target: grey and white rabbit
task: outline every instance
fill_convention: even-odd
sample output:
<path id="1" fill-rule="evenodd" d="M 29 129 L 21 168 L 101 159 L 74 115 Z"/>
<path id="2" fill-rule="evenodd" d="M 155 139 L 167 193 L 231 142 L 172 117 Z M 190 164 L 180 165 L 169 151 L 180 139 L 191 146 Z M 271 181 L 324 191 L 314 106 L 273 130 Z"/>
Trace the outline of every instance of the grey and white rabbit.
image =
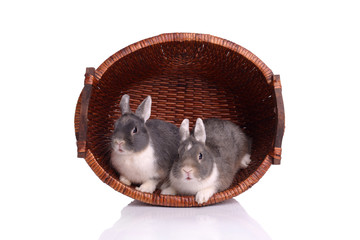
<path id="1" fill-rule="evenodd" d="M 189 128 L 189 119 L 184 119 L 180 128 L 180 135 L 179 158 L 174 163 L 169 178 L 170 182 L 170 186 L 162 190 L 162 194 L 169 195 L 179 194 L 184 195 L 195 195 L 196 202 L 200 204 L 207 202 L 214 193 L 227 189 L 233 181 L 235 175 L 240 168 L 245 168 L 251 163 L 250 154 L 251 144 L 247 136 L 243 133 L 239 127 L 232 122 L 218 119 L 207 119 L 203 121 L 198 117 L 192 136 L 190 135 Z"/>
<path id="2" fill-rule="evenodd" d="M 112 135 L 112 144 L 111 163 L 114 168 L 120 175 L 120 181 L 126 185 L 137 184 L 141 185 L 135 189 L 144 192 L 154 192 L 158 184 L 167 178 L 174 160 L 178 157 L 179 137 L 179 129 L 173 124 L 163 121 L 155 119 L 150 119 L 152 99 L 149 95 L 138 107 L 134 115 L 131 111 L 129 101 L 129 95 L 123 95 L 120 104 L 122 116 L 116 121 L 114 131 Z"/>

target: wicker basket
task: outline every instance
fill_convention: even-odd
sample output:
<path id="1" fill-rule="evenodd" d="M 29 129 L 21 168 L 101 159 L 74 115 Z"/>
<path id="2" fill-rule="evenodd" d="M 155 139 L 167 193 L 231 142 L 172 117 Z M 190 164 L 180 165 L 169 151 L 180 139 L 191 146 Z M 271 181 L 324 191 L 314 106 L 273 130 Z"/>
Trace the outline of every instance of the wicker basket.
<path id="1" fill-rule="evenodd" d="M 154 205 L 182 207 L 199 206 L 192 196 L 173 196 L 161 195 L 159 189 L 152 194 L 137 191 L 134 186 L 126 186 L 118 180 L 118 175 L 109 163 L 110 155 L 109 143 L 114 123 L 121 116 L 119 105 L 121 96 L 126 93 L 131 97 L 130 105 L 133 111 L 147 95 L 151 95 L 153 100 L 151 118 L 164 120 L 179 125 L 184 118 L 189 118 L 191 126 L 198 117 L 205 119 L 215 117 L 232 121 L 240 126 L 253 140 L 251 163 L 249 167 L 238 172 L 233 183 L 227 190 L 214 194 L 205 205 L 217 203 L 233 197 L 245 191 L 259 181 L 272 164 L 279 164 L 281 156 L 281 145 L 284 128 L 284 113 L 280 80 L 260 59 L 244 48 L 229 41 L 209 35 L 188 33 L 174 33 L 161 35 L 140 41 L 121 50 L 110 57 L 97 69 L 87 68 L 84 87 L 77 103 L 75 117 L 75 127 L 78 149 L 78 157 L 84 158 L 98 177 L 114 189 L 134 199 Z"/>

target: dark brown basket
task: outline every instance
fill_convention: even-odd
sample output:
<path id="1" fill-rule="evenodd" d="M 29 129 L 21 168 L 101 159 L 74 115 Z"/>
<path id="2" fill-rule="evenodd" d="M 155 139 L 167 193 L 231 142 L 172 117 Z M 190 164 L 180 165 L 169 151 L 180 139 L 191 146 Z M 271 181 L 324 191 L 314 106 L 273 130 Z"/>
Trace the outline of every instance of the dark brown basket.
<path id="1" fill-rule="evenodd" d="M 83 157 L 98 177 L 104 182 L 116 190 L 132 198 L 154 205 L 184 207 L 199 206 L 195 201 L 193 196 L 173 196 L 161 195 L 159 190 L 152 194 L 137 191 L 133 186 L 126 186 L 118 180 L 119 176 L 110 165 L 109 141 L 115 120 L 120 117 L 119 101 L 122 95 L 126 93 L 131 97 L 130 104 L 133 111 L 147 95 L 151 95 L 153 100 L 151 118 L 164 120 L 179 125 L 184 118 L 188 118 L 192 125 L 198 117 L 205 119 L 214 117 L 232 121 L 240 126 L 253 140 L 251 157 L 252 161 L 249 167 L 238 172 L 232 185 L 226 190 L 215 194 L 205 205 L 217 203 L 238 195 L 257 183 L 272 164 L 280 164 L 281 154 L 281 143 L 284 130 L 284 112 L 279 75 L 273 75 L 272 71 L 256 56 L 244 48 L 229 41 L 209 35 L 188 33 L 172 33 L 149 38 L 126 47 L 108 58 L 98 69 L 88 68 L 85 77 L 85 85 L 77 103 L 75 117 L 75 127 L 78 149 L 78 157 Z"/>

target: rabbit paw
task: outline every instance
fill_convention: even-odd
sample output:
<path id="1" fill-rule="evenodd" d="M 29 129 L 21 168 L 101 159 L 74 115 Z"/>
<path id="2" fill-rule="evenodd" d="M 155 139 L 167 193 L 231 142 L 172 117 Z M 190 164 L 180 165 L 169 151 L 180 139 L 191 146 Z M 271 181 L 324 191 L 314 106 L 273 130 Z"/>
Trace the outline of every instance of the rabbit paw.
<path id="1" fill-rule="evenodd" d="M 175 188 L 169 187 L 164 189 L 161 191 L 161 194 L 166 195 L 175 195 L 176 193 L 177 192 L 173 189 Z"/>
<path id="2" fill-rule="evenodd" d="M 121 183 L 126 184 L 124 185 L 130 186 L 131 184 L 131 183 L 126 177 L 122 176 L 120 176 L 120 179 L 119 179 Z"/>
<path id="3" fill-rule="evenodd" d="M 140 185 L 140 187 L 136 187 L 136 190 L 143 192 L 152 193 L 155 191 L 156 187 L 158 182 L 153 180 L 148 180 L 150 181 L 147 181 Z"/>
<path id="4" fill-rule="evenodd" d="M 204 189 L 196 193 L 195 199 L 198 204 L 202 204 L 208 201 L 211 196 L 215 193 L 215 190 L 212 188 L 207 188 L 205 189 Z"/>
<path id="5" fill-rule="evenodd" d="M 247 154 L 241 159 L 240 167 L 243 168 L 247 168 L 251 161 L 250 156 L 251 155 Z"/>

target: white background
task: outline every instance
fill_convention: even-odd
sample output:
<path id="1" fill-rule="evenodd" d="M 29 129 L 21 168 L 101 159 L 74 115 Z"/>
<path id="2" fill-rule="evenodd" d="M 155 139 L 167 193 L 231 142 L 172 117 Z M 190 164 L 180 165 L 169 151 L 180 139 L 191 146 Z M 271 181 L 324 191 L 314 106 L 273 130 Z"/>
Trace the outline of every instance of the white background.
<path id="1" fill-rule="evenodd" d="M 359 5 L 354 1 L 222 1 L 181 1 L 1 1 L 0 6 L 0 103 L 1 109 L 0 128 L 0 239 L 94 239 L 105 238 L 109 229 L 116 229 L 116 223 L 129 213 L 134 223 L 134 240 L 143 229 L 136 222 L 141 220 L 124 209 L 132 200 L 102 183 L 82 159 L 77 159 L 73 122 L 75 105 L 83 85 L 85 67 L 97 67 L 116 51 L 142 39 L 169 32 L 188 32 L 207 33 L 230 40 L 250 50 L 268 65 L 274 73 L 281 75 L 286 117 L 286 130 L 283 143 L 283 158 L 281 166 L 273 166 L 253 188 L 237 197 L 233 203 L 246 212 L 271 239 L 359 239 L 360 208 L 359 179 L 360 163 L 359 150 L 360 123 L 359 112 L 359 62 L 360 48 L 359 26 L 360 20 Z M 169 220 L 163 231 L 178 229 L 178 237 L 191 239 L 192 234 L 184 228 L 189 225 L 174 216 L 174 221 Z M 237 219 L 237 225 L 228 223 L 230 227 L 219 228 L 211 238 L 217 239 L 237 237 L 226 233 L 246 228 L 247 224 Z M 221 216 L 201 220 L 206 229 L 213 229 L 213 223 L 206 227 L 207 220 L 221 224 Z M 150 211 L 154 216 L 163 209 L 152 207 Z M 205 209 L 204 216 L 213 214 L 213 208 Z M 156 218 L 151 220 L 154 225 L 158 224 Z M 215 206 L 215 213 L 222 205 Z M 147 239 L 158 239 L 149 235 Z M 139 206 L 145 212 L 146 206 Z"/>

